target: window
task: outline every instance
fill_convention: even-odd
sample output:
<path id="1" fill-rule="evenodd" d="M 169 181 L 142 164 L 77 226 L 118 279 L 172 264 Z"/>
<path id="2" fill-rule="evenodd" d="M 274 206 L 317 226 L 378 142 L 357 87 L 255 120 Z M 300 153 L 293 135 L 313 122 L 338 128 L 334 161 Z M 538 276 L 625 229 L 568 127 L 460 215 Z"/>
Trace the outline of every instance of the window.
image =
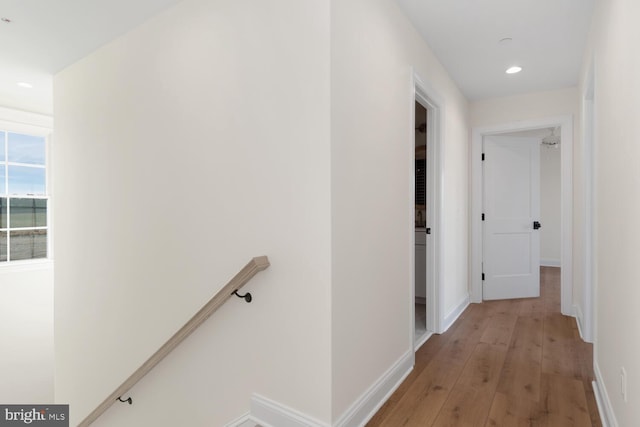
<path id="1" fill-rule="evenodd" d="M 36 136 L 0 130 L 0 263 L 33 259 L 46 258 L 48 245 L 48 204 L 46 160 L 46 137 Z"/>

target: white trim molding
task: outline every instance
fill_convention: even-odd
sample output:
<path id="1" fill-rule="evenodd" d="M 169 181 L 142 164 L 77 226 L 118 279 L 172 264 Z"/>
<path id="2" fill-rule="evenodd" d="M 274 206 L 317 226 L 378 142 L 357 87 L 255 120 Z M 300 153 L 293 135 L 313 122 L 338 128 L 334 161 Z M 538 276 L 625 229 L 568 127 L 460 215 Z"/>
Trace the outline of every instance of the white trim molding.
<path id="1" fill-rule="evenodd" d="M 594 366 L 595 381 L 592 382 L 593 389 L 598 409 L 603 427 L 618 427 L 619 425 L 616 418 L 609 398 L 597 361 Z"/>
<path id="2" fill-rule="evenodd" d="M 465 310 L 470 304 L 470 297 L 468 293 L 450 312 L 446 315 L 444 320 L 442 333 L 446 332 L 453 324 Z"/>
<path id="3" fill-rule="evenodd" d="M 593 342 L 595 334 L 595 309 L 594 305 L 597 274 L 597 265 L 593 260 L 597 259 L 596 255 L 596 244 L 597 238 L 595 226 L 596 222 L 597 189 L 594 183 L 596 182 L 595 151 L 596 114 L 595 99 L 595 77 L 594 58 L 592 57 L 589 64 L 582 97 L 582 158 L 584 203 L 583 254 L 583 273 L 584 277 L 581 303 L 584 314 L 582 323 L 585 341 Z"/>
<path id="4" fill-rule="evenodd" d="M 37 259 L 21 261 L 15 261 L 8 263 L 3 262 L 0 266 L 0 271 L 9 273 L 29 271 L 48 270 L 52 270 L 54 266 L 54 261 L 50 258 L 43 258 L 41 259 Z"/>
<path id="5" fill-rule="evenodd" d="M 540 265 L 546 267 L 561 267 L 561 262 L 560 260 L 552 259 L 541 259 L 540 261 Z"/>
<path id="6" fill-rule="evenodd" d="M 329 427 L 329 425 L 308 415 L 269 399 L 260 395 L 254 393 L 251 398 L 251 414 L 248 420 L 257 422 L 261 427 Z"/>
<path id="7" fill-rule="evenodd" d="M 371 419 L 408 376 L 413 369 L 415 353 L 412 348 L 396 361 L 390 369 L 386 372 L 348 408 L 340 418 L 332 424 L 326 423 L 299 411 L 254 393 L 251 398 L 250 411 L 226 424 L 225 427 L 354 427 L 362 427 Z"/>
<path id="8" fill-rule="evenodd" d="M 484 135 L 495 135 L 503 133 L 561 126 L 561 270 L 561 310 L 563 314 L 568 315 L 572 314 L 572 283 L 573 271 L 572 252 L 573 248 L 572 235 L 573 221 L 572 217 L 573 199 L 572 177 L 573 171 L 573 115 L 562 116 L 528 120 L 484 127 L 476 127 L 472 129 L 471 150 L 471 177 L 470 182 L 471 192 L 470 247 L 471 302 L 478 303 L 483 301 L 482 288 L 482 222 L 481 218 L 482 210 L 482 144 Z"/>
<path id="9" fill-rule="evenodd" d="M 412 349 L 406 353 L 364 393 L 333 425 L 333 427 L 347 427 L 364 426 L 376 413 L 405 379 L 413 369 L 414 357 L 414 351 Z"/>
<path id="10" fill-rule="evenodd" d="M 252 418 L 251 414 L 248 412 L 224 425 L 224 427 L 257 427 L 257 421 Z"/>
<path id="11" fill-rule="evenodd" d="M 582 311 L 579 305 L 574 303 L 573 308 L 573 316 L 575 317 L 576 321 L 576 322 L 580 336 L 583 341 L 586 341 L 583 332 L 583 325 L 584 319 Z"/>
<path id="12" fill-rule="evenodd" d="M 442 275 L 444 259 L 443 254 L 445 238 L 444 233 L 443 208 L 444 204 L 444 176 L 443 172 L 444 156 L 443 142 L 446 119 L 445 114 L 446 109 L 444 100 L 431 84 L 412 68 L 410 87 L 410 113 L 412 118 L 411 123 L 415 125 L 415 102 L 417 101 L 428 110 L 428 134 L 427 144 L 431 153 L 427 159 L 427 183 L 428 187 L 427 194 L 427 218 L 431 218 L 427 225 L 432 231 L 427 241 L 427 330 L 441 334 L 444 321 L 444 296 Z M 415 259 L 412 255 L 411 268 L 411 299 L 410 303 L 412 315 L 410 321 L 409 330 L 412 343 L 415 347 L 414 336 L 415 323 L 414 318 Z M 415 150 L 415 138 L 413 130 L 409 142 L 412 154 Z M 414 224 L 415 211 L 411 203 L 412 209 L 409 213 L 411 217 L 410 224 Z M 415 250 L 415 240 L 411 238 L 411 252 Z M 414 184 L 415 180 L 412 172 L 410 185 Z M 414 169 L 413 156 L 410 167 Z M 412 237 L 415 230 L 411 230 Z"/>
<path id="13" fill-rule="evenodd" d="M 13 127 L 18 127 L 21 125 L 27 126 L 32 134 L 35 128 L 41 128 L 43 133 L 42 135 L 46 135 L 50 133 L 53 128 L 53 119 L 51 116 L 35 113 L 3 107 L 0 107 L 0 121 L 11 123 Z"/>

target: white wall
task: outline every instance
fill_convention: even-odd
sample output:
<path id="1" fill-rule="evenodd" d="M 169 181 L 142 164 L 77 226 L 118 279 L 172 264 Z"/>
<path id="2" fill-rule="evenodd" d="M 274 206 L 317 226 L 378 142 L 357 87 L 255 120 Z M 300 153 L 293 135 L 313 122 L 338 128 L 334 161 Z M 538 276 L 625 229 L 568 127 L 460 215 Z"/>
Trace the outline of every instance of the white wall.
<path id="1" fill-rule="evenodd" d="M 119 405 L 108 412 L 95 426 L 219 426 L 249 410 L 250 393 L 255 392 L 324 421 L 330 420 L 330 279 L 329 5 L 324 1 L 186 0 L 58 74 L 55 78 L 56 152 L 56 269 L 55 274 L 56 400 L 72 404 L 72 425 L 80 421 L 184 323 L 254 255 L 269 255 L 272 266 L 245 287 L 255 295 L 250 305 L 233 298 L 173 354 L 131 391 L 135 405 Z"/>
<path id="2" fill-rule="evenodd" d="M 506 97 L 475 101 L 470 104 L 470 120 L 473 127 L 496 125 L 533 119 L 578 114 L 579 101 L 578 88 L 574 87 L 559 90 L 531 93 Z"/>
<path id="3" fill-rule="evenodd" d="M 640 324 L 638 305 L 640 298 L 640 272 L 638 265 L 640 250 L 640 231 L 635 225 L 640 215 L 640 175 L 638 165 L 640 154 L 640 83 L 637 76 L 640 65 L 640 52 L 637 47 L 640 31 L 637 21 L 640 16 L 640 4 L 635 0 L 614 0 L 598 3 L 594 16 L 590 45 L 585 55 L 584 77 L 589 69 L 591 60 L 595 60 L 595 213 L 596 318 L 594 350 L 594 364 L 600 375 L 599 387 L 605 390 L 618 423 L 610 425 L 627 426 L 638 425 L 640 418 L 640 342 L 636 339 Z M 625 367 L 628 378 L 628 401 L 624 401 L 620 392 L 620 367 Z"/>
<path id="4" fill-rule="evenodd" d="M 250 285 L 257 299 L 251 306 L 229 304 L 130 393 L 137 404 L 114 407 L 96 425 L 175 425 L 185 421 L 177 417 L 189 412 L 191 425 L 222 424 L 247 410 L 250 392 L 256 392 L 324 421 L 336 420 L 411 347 L 411 261 L 413 222 L 412 66 L 436 90 L 443 101 L 443 230 L 443 257 L 444 315 L 468 298 L 468 103 L 394 2 L 385 0 L 332 3 L 284 0 L 276 2 L 187 0 L 60 73 L 55 79 L 57 131 L 57 195 L 56 336 L 57 399 L 74 405 L 72 424 L 86 415 L 199 307 L 225 281 L 253 255 L 269 254 L 273 266 Z M 181 407 L 181 412 L 156 410 L 161 407 Z"/>
<path id="5" fill-rule="evenodd" d="M 540 180 L 540 210 L 540 221 L 542 225 L 540 236 L 540 257 L 542 265 L 556 266 L 560 266 L 561 257 L 561 162 L 560 147 L 550 148 L 543 145 L 541 149 Z"/>
<path id="6" fill-rule="evenodd" d="M 412 67 L 441 95 L 445 117 L 443 155 L 444 230 L 433 230 L 444 235 L 444 268 L 442 274 L 445 293 L 445 314 L 468 296 L 467 259 L 468 219 L 468 149 L 467 102 L 428 47 L 393 1 L 385 0 L 332 1 L 331 11 L 332 199 L 332 385 L 333 419 L 338 420 L 363 393 L 404 355 L 411 352 L 411 263 L 414 198 L 412 190 L 414 142 L 412 115 L 414 107 L 411 90 Z"/>
<path id="7" fill-rule="evenodd" d="M 21 268 L 0 266 L 0 339 L 2 349 L 0 353 L 0 400 L 3 404 L 52 403 L 54 399 L 53 317 L 53 271 L 50 264 L 38 267 Z"/>
<path id="8" fill-rule="evenodd" d="M 8 265 L 4 263 L 0 264 L 0 402 L 17 404 L 32 403 L 52 403 L 54 399 L 54 357 L 53 334 L 53 265 L 51 261 L 39 260 L 38 261 Z M 6 130 L 46 136 L 50 134 L 53 123 L 51 117 L 10 108 L 0 107 L 0 130 Z"/>

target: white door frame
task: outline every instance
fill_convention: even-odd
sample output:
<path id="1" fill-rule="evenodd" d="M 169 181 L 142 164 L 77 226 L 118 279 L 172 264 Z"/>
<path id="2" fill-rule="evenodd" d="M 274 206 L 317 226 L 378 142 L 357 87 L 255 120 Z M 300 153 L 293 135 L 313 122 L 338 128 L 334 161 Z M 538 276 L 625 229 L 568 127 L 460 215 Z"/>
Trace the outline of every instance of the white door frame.
<path id="1" fill-rule="evenodd" d="M 595 91 L 594 68 L 592 59 L 586 78 L 584 91 L 582 95 L 583 111 L 582 110 L 583 166 L 584 192 L 584 243 L 583 264 L 584 284 L 581 304 L 575 304 L 575 314 L 582 338 L 588 342 L 593 342 L 595 334 L 594 326 L 595 312 L 594 308 L 596 271 L 595 256 L 595 202 L 596 198 L 594 157 L 595 143 L 595 106 L 594 101 Z"/>
<path id="2" fill-rule="evenodd" d="M 440 96 L 429 83 L 412 70 L 411 77 L 410 106 L 412 130 L 410 136 L 409 146 L 411 151 L 411 187 L 415 186 L 415 134 L 413 130 L 415 126 L 415 101 L 427 108 L 427 226 L 431 228 L 431 233 L 427 239 L 427 280 L 427 326 L 427 331 L 441 333 L 444 323 L 444 294 L 441 289 L 442 253 L 442 243 L 444 239 L 444 229 L 442 223 L 442 187 L 443 183 L 442 170 L 442 146 L 444 123 L 444 102 Z M 411 230 L 411 251 L 410 310 L 411 314 L 409 328 L 412 346 L 415 350 L 421 343 L 416 343 L 414 334 L 415 326 L 415 216 L 414 203 L 411 203 L 410 218 Z"/>
<path id="3" fill-rule="evenodd" d="M 482 265 L 483 253 L 481 216 L 482 212 L 482 144 L 483 136 L 504 133 L 560 126 L 561 130 L 561 274 L 561 312 L 566 315 L 573 315 L 572 300 L 572 206 L 573 200 L 572 177 L 573 169 L 572 165 L 573 147 L 573 116 L 564 116 L 535 119 L 490 126 L 473 128 L 471 146 L 471 191 L 470 248 L 471 300 L 475 303 L 482 303 Z"/>

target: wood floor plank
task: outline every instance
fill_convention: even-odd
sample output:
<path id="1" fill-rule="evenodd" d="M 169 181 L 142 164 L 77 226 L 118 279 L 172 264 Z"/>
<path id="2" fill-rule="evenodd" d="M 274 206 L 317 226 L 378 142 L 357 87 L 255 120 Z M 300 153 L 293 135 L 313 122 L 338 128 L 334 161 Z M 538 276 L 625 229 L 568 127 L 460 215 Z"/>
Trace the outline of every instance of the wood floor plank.
<path id="1" fill-rule="evenodd" d="M 411 427 L 427 426 L 431 425 L 446 400 L 458 377 L 461 366 L 453 365 L 447 368 L 439 369 L 430 368 L 424 371 L 420 379 L 414 383 L 414 387 L 400 399 L 395 408 L 385 418 L 378 423 L 372 422 L 367 425 L 374 426 L 376 425 L 390 427 L 404 426 Z"/>
<path id="2" fill-rule="evenodd" d="M 521 399 L 539 400 L 540 392 L 540 379 L 542 358 L 543 326 L 542 316 L 535 317 L 519 317 L 514 329 L 508 353 L 498 386 L 497 391 L 510 395 L 516 396 Z"/>
<path id="3" fill-rule="evenodd" d="M 476 347 L 473 353 L 467 362 L 463 371 L 460 375 L 456 385 L 461 387 L 478 389 L 486 392 L 496 387 L 500 376 L 506 355 L 506 350 L 505 346 L 488 344 L 480 342 Z"/>
<path id="4" fill-rule="evenodd" d="M 591 420 L 592 426 L 597 427 L 602 427 L 602 423 L 600 419 L 599 413 L 595 396 L 592 385 L 592 382 L 587 382 L 583 380 L 583 384 L 587 405 L 588 412 Z"/>
<path id="5" fill-rule="evenodd" d="M 602 426 L 591 384 L 593 377 L 592 345 L 582 342 L 574 319 L 560 314 L 560 268 L 541 268 L 541 296 L 537 298 L 485 302 L 481 304 L 471 304 L 446 334 L 431 337 L 416 355 L 416 368 L 367 425 L 394 427 L 465 426 L 543 427 Z"/>
<path id="6" fill-rule="evenodd" d="M 516 303 L 518 308 L 518 314 L 521 316 L 526 316 L 537 315 L 542 314 L 546 312 L 545 303 L 544 299 L 540 298 L 528 298 L 520 300 Z"/>
<path id="7" fill-rule="evenodd" d="M 381 408 L 388 414 L 382 419 L 375 417 L 369 422 L 368 426 L 405 426 L 409 427 L 431 425 L 448 396 L 475 347 L 479 341 L 490 320 L 486 315 L 487 308 L 482 306 L 472 306 L 449 340 L 439 351 L 406 391 L 395 402 L 393 409 Z"/>
<path id="8" fill-rule="evenodd" d="M 369 422 L 369 425 L 382 425 L 383 422 L 396 407 L 404 396 L 408 393 L 419 388 L 419 384 L 412 389 L 412 387 L 420 378 L 430 362 L 452 337 L 459 324 L 454 325 L 444 334 L 432 336 L 416 353 L 416 357 L 414 369 L 392 395 L 389 399 Z M 428 378 L 430 373 L 423 374 Z"/>
<path id="9" fill-rule="evenodd" d="M 560 375 L 577 379 L 582 378 L 582 373 L 580 368 L 579 349 L 579 339 L 575 337 L 571 322 L 575 324 L 575 319 L 563 315 L 559 313 L 552 313 L 546 315 L 544 323 L 544 336 L 542 372 L 544 373 Z"/>
<path id="10" fill-rule="evenodd" d="M 487 418 L 507 352 L 506 346 L 500 345 L 492 345 L 485 343 L 479 343 L 473 353 L 460 376 L 454 388 L 433 425 L 438 427 L 447 426 L 483 426 Z"/>
<path id="11" fill-rule="evenodd" d="M 479 390 L 471 388 L 456 387 L 451 393 L 445 405 L 439 413 L 437 418 L 433 424 L 423 424 L 433 426 L 479 427 L 483 426 L 488 414 L 488 407 L 485 406 L 487 398 L 491 402 L 493 396 L 485 397 Z M 471 402 L 478 402 L 478 404 L 468 404 Z"/>
<path id="12" fill-rule="evenodd" d="M 558 375 L 542 374 L 542 385 L 543 403 L 544 409 L 542 413 L 544 419 L 543 424 L 549 427 L 580 427 L 592 425 L 590 416 L 587 408 L 587 404 L 582 381 Z"/>
<path id="13" fill-rule="evenodd" d="M 507 347 L 510 343 L 513 330 L 518 319 L 518 315 L 503 312 L 499 312 L 491 316 L 491 319 L 480 340 L 481 342 L 496 345 L 501 345 Z"/>
<path id="14" fill-rule="evenodd" d="M 580 340 L 578 344 L 578 349 L 582 379 L 589 412 L 593 427 L 594 426 L 602 427 L 602 424 L 599 417 L 598 408 L 593 389 L 592 383 L 595 379 L 595 375 L 593 369 L 593 344 L 587 343 Z"/>
<path id="15" fill-rule="evenodd" d="M 485 425 L 489 427 L 535 427 L 542 426 L 541 413 L 541 406 L 539 402 L 529 399 L 524 399 L 515 395 L 505 394 L 498 391 L 494 397 L 489 416 Z"/>

